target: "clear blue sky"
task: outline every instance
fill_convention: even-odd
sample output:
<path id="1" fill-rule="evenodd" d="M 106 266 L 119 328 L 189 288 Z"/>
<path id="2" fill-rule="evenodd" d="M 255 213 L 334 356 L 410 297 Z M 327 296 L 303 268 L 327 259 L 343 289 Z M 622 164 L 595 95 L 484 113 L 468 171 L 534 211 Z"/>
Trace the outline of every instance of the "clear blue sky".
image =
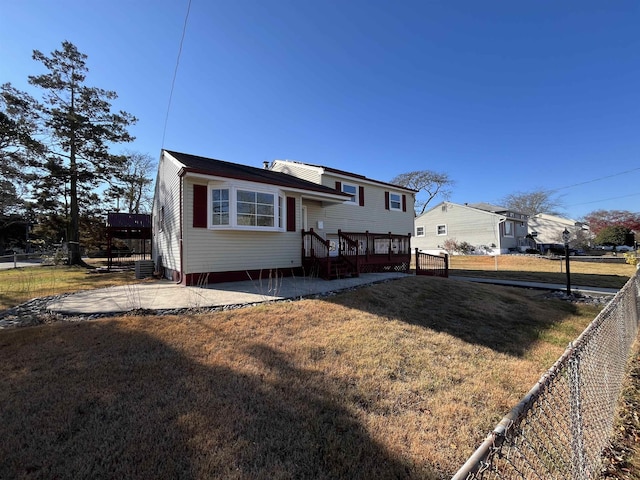
<path id="1" fill-rule="evenodd" d="M 261 167 L 264 160 L 291 159 L 357 172 L 385 182 L 405 171 L 428 169 L 447 173 L 456 181 L 452 202 L 497 202 L 507 194 L 541 188 L 560 189 L 567 215 L 576 219 L 595 209 L 640 209 L 640 1 L 533 1 L 221 0 L 192 0 L 166 131 L 164 126 L 188 0 L 95 1 L 91 0 L 1 0 L 0 5 L 0 80 L 29 91 L 27 76 L 43 72 L 41 65 L 30 58 L 33 48 L 48 54 L 68 39 L 89 56 L 87 85 L 114 90 L 120 95 L 115 105 L 140 118 L 132 132 L 138 139 L 125 147 L 157 157 L 161 147 Z"/>

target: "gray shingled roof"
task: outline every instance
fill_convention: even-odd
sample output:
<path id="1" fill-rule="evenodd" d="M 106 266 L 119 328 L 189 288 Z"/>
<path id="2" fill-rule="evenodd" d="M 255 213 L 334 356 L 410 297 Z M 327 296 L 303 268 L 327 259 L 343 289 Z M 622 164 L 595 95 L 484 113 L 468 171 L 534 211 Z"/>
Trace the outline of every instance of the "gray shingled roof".
<path id="1" fill-rule="evenodd" d="M 164 150 L 185 166 L 182 173 L 197 173 L 221 177 L 272 185 L 276 185 L 281 187 L 342 196 L 349 198 L 350 196 L 329 187 L 304 180 L 285 173 L 228 162 L 220 160 L 203 157 L 168 150 Z"/>

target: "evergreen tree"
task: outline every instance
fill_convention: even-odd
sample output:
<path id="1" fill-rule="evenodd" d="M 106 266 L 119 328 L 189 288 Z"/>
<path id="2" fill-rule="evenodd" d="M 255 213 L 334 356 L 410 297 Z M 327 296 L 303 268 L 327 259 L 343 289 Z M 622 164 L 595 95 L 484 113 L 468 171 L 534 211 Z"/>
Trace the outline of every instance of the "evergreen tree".
<path id="1" fill-rule="evenodd" d="M 44 65 L 49 72 L 29 78 L 29 83 L 43 90 L 42 102 L 29 101 L 30 108 L 36 112 L 44 137 L 44 150 L 40 153 L 37 167 L 41 173 L 35 186 L 41 199 L 48 202 L 46 207 L 58 210 L 58 214 L 68 218 L 69 264 L 81 264 L 80 249 L 80 208 L 84 193 L 88 194 L 100 183 L 111 177 L 123 168 L 124 158 L 110 153 L 109 147 L 114 144 L 133 141 L 133 137 L 128 133 L 127 128 L 136 122 L 135 116 L 123 111 L 115 113 L 111 111 L 111 102 L 118 97 L 115 92 L 85 85 L 88 69 L 86 65 L 87 56 L 79 51 L 71 42 L 63 41 L 61 50 L 55 50 L 49 57 L 35 49 L 33 58 Z M 82 208 L 90 207 L 90 203 L 85 203 Z"/>

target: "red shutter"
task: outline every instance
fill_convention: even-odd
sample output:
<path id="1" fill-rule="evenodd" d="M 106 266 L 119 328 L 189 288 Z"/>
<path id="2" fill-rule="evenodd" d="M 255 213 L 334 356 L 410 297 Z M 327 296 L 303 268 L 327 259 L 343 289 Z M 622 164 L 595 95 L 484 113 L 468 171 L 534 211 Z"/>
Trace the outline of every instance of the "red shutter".
<path id="1" fill-rule="evenodd" d="M 405 212 L 407 211 L 407 208 L 406 195 L 403 194 L 402 197 L 402 211 Z"/>
<path id="2" fill-rule="evenodd" d="M 360 206 L 364 206 L 365 205 L 364 194 L 364 188 L 363 186 L 359 186 L 359 204 Z"/>
<path id="3" fill-rule="evenodd" d="M 207 228 L 207 191 L 208 187 L 205 185 L 193 185 L 193 228 Z"/>
<path id="4" fill-rule="evenodd" d="M 295 204 L 296 206 L 295 197 L 286 197 L 286 210 L 287 208 L 286 214 L 287 220 L 286 230 L 289 232 L 294 232 L 296 229 L 295 221 L 296 217 Z"/>
<path id="5" fill-rule="evenodd" d="M 388 191 L 385 191 L 385 209 L 388 210 L 390 209 L 390 195 Z"/>
<path id="6" fill-rule="evenodd" d="M 339 191 L 340 193 L 342 190 L 342 183 L 340 181 L 336 181 L 335 184 L 335 189 Z"/>

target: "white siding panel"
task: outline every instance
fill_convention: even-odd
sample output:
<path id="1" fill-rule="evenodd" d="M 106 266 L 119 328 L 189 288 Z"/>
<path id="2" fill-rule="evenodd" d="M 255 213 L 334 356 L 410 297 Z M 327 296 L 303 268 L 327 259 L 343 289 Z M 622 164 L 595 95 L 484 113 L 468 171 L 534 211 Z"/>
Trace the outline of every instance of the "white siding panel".
<path id="1" fill-rule="evenodd" d="M 318 184 L 321 184 L 321 176 L 318 167 L 310 167 L 285 161 L 284 163 L 276 160 L 271 167 L 272 170 L 288 174 L 304 180 Z"/>
<path id="2" fill-rule="evenodd" d="M 498 224 L 499 216 L 459 205 L 448 203 L 439 205 L 415 219 L 415 226 L 424 227 L 425 237 L 411 237 L 411 247 L 426 250 L 441 248 L 448 239 L 452 239 L 458 242 L 467 242 L 474 246 L 500 246 L 500 233 Z M 447 235 L 437 235 L 437 225 L 447 225 Z"/>
<path id="3" fill-rule="evenodd" d="M 296 196 L 296 232 L 266 232 L 247 230 L 216 230 L 204 228 L 193 228 L 193 181 L 187 178 L 183 193 L 185 205 L 183 213 L 185 227 L 184 232 L 183 248 L 185 274 L 207 272 L 220 272 L 277 268 L 281 269 L 301 266 L 301 250 L 302 240 L 300 232 L 301 216 L 301 199 Z"/>
<path id="4" fill-rule="evenodd" d="M 414 231 L 414 196 L 407 193 L 365 183 L 358 183 L 356 179 L 350 181 L 325 174 L 323 178 L 323 184 L 334 189 L 336 181 L 364 187 L 364 193 L 365 205 L 346 204 L 327 206 L 318 219 L 323 221 L 325 230 L 330 233 L 335 233 L 339 229 L 349 232 L 361 232 L 368 231 L 374 233 L 385 233 L 390 232 L 395 234 L 406 235 Z M 406 195 L 406 211 L 385 210 L 385 191 Z"/>
<path id="5" fill-rule="evenodd" d="M 156 264 L 174 270 L 180 270 L 180 179 L 178 173 L 181 166 L 164 155 L 160 158 L 154 196 L 152 215 L 153 229 L 153 259 Z M 163 206 L 164 208 L 164 222 L 161 223 Z"/>

